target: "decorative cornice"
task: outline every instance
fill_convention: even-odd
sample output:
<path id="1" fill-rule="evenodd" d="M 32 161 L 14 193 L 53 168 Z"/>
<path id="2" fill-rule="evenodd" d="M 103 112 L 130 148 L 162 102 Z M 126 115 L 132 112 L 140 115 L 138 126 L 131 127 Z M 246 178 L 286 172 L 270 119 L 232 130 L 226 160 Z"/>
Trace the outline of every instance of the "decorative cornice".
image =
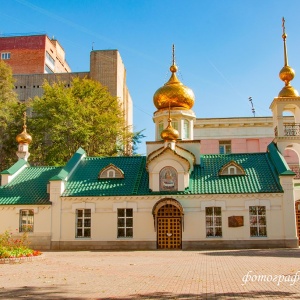
<path id="1" fill-rule="evenodd" d="M 282 197 L 283 193 L 251 193 L 249 194 L 171 194 L 165 195 L 167 194 L 158 195 L 160 194 L 150 195 L 152 194 L 146 195 L 120 196 L 107 196 L 101 197 L 97 196 L 93 197 L 61 197 L 62 201 L 74 202 L 107 201 L 114 201 L 118 202 L 125 201 L 138 201 L 142 200 L 157 201 L 167 198 L 172 198 L 179 201 L 182 200 L 196 200 L 194 201 L 201 200 L 199 201 L 206 200 L 213 200 L 213 199 L 217 200 L 237 198 L 248 198 L 253 199 L 266 200 L 270 198 Z M 16 207 L 15 206 L 1 206 L 0 209 L 7 209 Z"/>

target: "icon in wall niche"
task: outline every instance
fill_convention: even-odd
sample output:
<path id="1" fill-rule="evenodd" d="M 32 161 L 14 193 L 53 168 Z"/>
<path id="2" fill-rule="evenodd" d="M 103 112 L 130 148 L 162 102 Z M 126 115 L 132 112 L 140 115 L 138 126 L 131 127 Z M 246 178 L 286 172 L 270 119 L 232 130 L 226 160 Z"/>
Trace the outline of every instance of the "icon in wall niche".
<path id="1" fill-rule="evenodd" d="M 168 166 L 166 167 L 164 167 L 160 172 L 160 190 L 163 191 L 176 191 L 178 190 L 177 179 L 177 172 L 175 168 Z"/>

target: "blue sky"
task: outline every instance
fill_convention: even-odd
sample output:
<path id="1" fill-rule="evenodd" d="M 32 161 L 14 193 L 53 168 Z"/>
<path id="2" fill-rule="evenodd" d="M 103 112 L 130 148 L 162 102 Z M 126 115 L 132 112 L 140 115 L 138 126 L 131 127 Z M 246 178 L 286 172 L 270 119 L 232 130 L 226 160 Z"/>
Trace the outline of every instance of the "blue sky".
<path id="1" fill-rule="evenodd" d="M 107 49 L 118 49 L 121 55 L 127 71 L 127 82 L 134 104 L 134 121 L 135 131 L 145 129 L 146 138 L 142 142 L 154 140 L 154 124 L 151 117 L 155 109 L 152 99 L 154 92 L 168 80 L 170 75 L 169 68 L 172 58 L 172 43 L 176 48 L 176 62 L 179 68 L 178 76 L 180 80 L 194 91 L 196 98 L 194 109 L 197 117 L 252 117 L 251 106 L 248 99 L 251 95 L 256 111 L 256 116 L 271 116 L 269 106 L 275 96 L 277 96 L 283 85 L 278 74 L 283 65 L 283 49 L 281 19 L 285 16 L 286 26 L 289 64 L 297 73 L 292 85 L 300 91 L 300 76 L 296 76 L 300 68 L 300 19 L 298 15 L 300 10 L 300 1 L 256 0 L 122 0 L 67 0 L 52 1 L 20 0 L 10 0 L 1 2 L 0 19 L 0 34 L 25 33 L 45 33 L 49 36 L 57 38 L 65 50 L 68 63 L 73 71 L 89 71 L 89 55 L 94 43 L 94 50 Z M 145 154 L 145 146 L 141 145 L 139 152 Z"/>

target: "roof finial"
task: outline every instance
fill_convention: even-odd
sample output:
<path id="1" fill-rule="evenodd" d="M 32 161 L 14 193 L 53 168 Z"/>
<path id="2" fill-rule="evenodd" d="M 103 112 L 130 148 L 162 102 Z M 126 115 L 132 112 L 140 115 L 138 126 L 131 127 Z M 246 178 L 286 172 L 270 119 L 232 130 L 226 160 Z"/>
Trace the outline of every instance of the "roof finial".
<path id="1" fill-rule="evenodd" d="M 178 69 L 175 62 L 175 46 L 173 43 L 172 48 L 172 67 L 171 65 L 170 70 L 173 74 L 177 72 Z M 176 77 L 177 81 L 178 81 L 178 80 Z"/>
<path id="2" fill-rule="evenodd" d="M 298 97 L 299 95 L 297 91 L 292 87 L 290 83 L 293 79 L 295 75 L 295 71 L 288 65 L 288 61 L 287 48 L 286 41 L 287 35 L 285 29 L 285 20 L 283 16 L 282 21 L 282 26 L 283 32 L 282 36 L 284 44 L 284 67 L 280 70 L 279 75 L 280 79 L 285 83 L 285 85 L 278 95 L 280 97 Z"/>
<path id="3" fill-rule="evenodd" d="M 173 43 L 172 48 L 172 64 L 175 65 L 175 46 Z"/>
<path id="4" fill-rule="evenodd" d="M 283 32 L 282 36 L 284 44 L 284 66 L 288 66 L 288 61 L 287 50 L 286 41 L 287 35 L 285 31 L 285 20 L 283 16 L 282 21 L 282 26 Z"/>
<path id="5" fill-rule="evenodd" d="M 26 116 L 27 118 L 26 110 L 23 114 L 23 128 L 25 131 L 27 126 L 26 125 Z"/>

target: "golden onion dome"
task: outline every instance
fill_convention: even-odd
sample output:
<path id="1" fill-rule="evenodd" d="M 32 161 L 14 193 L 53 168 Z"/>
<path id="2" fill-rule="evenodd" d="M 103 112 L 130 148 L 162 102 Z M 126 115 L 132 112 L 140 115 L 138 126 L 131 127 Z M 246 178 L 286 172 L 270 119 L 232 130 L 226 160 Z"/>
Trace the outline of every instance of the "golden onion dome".
<path id="1" fill-rule="evenodd" d="M 293 80 L 295 76 L 295 71 L 289 66 L 287 65 L 285 66 L 280 70 L 279 75 L 280 79 L 286 83 L 288 84 L 289 82 Z"/>
<path id="2" fill-rule="evenodd" d="M 169 117 L 168 121 L 168 125 L 161 133 L 161 138 L 165 141 L 176 141 L 179 137 L 179 132 L 177 130 L 172 127 L 171 123 L 171 119 Z"/>
<path id="3" fill-rule="evenodd" d="M 32 140 L 32 139 L 31 135 L 27 133 L 26 128 L 28 126 L 24 125 L 23 127 L 23 131 L 18 136 L 17 134 L 16 140 L 19 144 L 22 143 L 30 144 Z"/>
<path id="4" fill-rule="evenodd" d="M 195 98 L 193 91 L 189 88 L 181 83 L 177 78 L 176 73 L 178 69 L 175 63 L 174 56 L 174 44 L 173 46 L 173 63 L 170 69 L 172 73 L 170 78 L 168 82 L 163 86 L 156 91 L 153 97 L 154 106 L 158 109 L 162 109 L 170 107 L 173 108 L 190 109 L 194 106 Z"/>
<path id="5" fill-rule="evenodd" d="M 289 85 L 290 86 L 284 86 L 278 95 L 278 97 L 298 97 L 299 95 L 298 91 L 293 87 Z"/>

